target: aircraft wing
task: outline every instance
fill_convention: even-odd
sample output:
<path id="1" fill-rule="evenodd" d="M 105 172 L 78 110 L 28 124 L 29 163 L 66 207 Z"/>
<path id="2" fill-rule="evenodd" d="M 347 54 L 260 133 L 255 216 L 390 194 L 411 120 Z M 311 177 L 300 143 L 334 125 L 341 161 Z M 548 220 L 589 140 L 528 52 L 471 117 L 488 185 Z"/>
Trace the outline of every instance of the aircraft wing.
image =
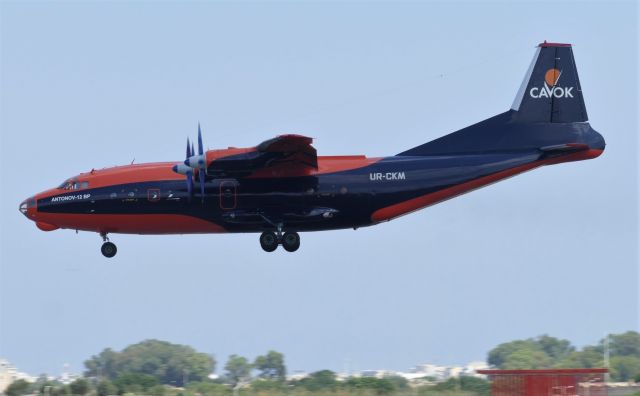
<path id="1" fill-rule="evenodd" d="M 207 174 L 215 176 L 234 176 L 238 177 L 251 175 L 258 176 L 268 176 L 307 175 L 318 168 L 317 155 L 316 149 L 312 145 L 313 138 L 299 135 L 290 134 L 281 135 L 263 142 L 251 149 L 231 149 L 208 153 L 207 160 Z"/>

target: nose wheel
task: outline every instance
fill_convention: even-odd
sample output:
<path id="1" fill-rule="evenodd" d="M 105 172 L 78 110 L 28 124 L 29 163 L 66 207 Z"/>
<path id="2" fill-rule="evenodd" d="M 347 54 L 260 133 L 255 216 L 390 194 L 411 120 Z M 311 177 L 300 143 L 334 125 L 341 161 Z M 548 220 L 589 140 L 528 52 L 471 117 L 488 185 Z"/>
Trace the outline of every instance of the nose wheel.
<path id="1" fill-rule="evenodd" d="M 104 242 L 101 247 L 101 252 L 105 257 L 110 258 L 114 257 L 115 256 L 117 252 L 117 248 L 115 244 L 109 241 L 107 236 L 106 233 L 101 233 Z"/>
<path id="2" fill-rule="evenodd" d="M 297 250 L 300 246 L 300 237 L 298 233 L 294 232 L 286 232 L 283 234 L 279 229 L 278 233 L 270 231 L 264 232 L 261 234 L 259 239 L 262 249 L 267 252 L 272 252 L 277 249 L 278 245 L 282 245 L 285 250 L 289 252 L 293 252 Z"/>

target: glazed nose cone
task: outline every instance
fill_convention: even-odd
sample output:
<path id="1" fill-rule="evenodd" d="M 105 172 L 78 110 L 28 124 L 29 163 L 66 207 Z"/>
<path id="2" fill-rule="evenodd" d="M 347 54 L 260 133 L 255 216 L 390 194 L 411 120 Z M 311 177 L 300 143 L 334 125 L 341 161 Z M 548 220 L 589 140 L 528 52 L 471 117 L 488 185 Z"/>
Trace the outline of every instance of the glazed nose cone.
<path id="1" fill-rule="evenodd" d="M 28 199 L 25 199 L 19 206 L 19 210 L 23 215 L 27 216 L 28 206 Z"/>
<path id="2" fill-rule="evenodd" d="M 35 221 L 36 215 L 36 201 L 35 197 L 29 197 L 20 203 L 18 210 L 26 217 L 31 220 Z"/>

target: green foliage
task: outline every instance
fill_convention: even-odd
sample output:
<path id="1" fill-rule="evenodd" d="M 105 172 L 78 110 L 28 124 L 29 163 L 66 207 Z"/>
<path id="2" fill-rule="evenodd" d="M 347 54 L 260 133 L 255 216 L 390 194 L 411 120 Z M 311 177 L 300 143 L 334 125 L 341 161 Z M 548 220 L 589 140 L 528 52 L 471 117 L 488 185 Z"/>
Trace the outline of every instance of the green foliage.
<path id="1" fill-rule="evenodd" d="M 394 375 L 392 376 L 386 376 L 385 379 L 391 382 L 396 390 L 401 391 L 407 390 L 409 387 L 409 383 L 407 379 L 399 376 Z"/>
<path id="2" fill-rule="evenodd" d="M 90 388 L 90 384 L 87 380 L 83 378 L 79 378 L 69 384 L 69 389 L 72 395 L 85 395 L 89 392 Z"/>
<path id="3" fill-rule="evenodd" d="M 430 389 L 437 391 L 455 391 L 470 392 L 479 396 L 489 396 L 490 392 L 490 383 L 486 380 L 479 378 L 462 376 L 458 378 L 451 378 L 444 382 L 431 386 Z"/>
<path id="4" fill-rule="evenodd" d="M 256 357 L 253 367 L 260 371 L 259 377 L 267 379 L 277 379 L 282 381 L 285 380 L 286 374 L 286 368 L 284 362 L 284 354 L 271 350 L 266 355 Z"/>
<path id="5" fill-rule="evenodd" d="M 251 383 L 251 388 L 254 392 L 263 393 L 282 394 L 286 392 L 287 387 L 285 382 L 279 380 L 261 379 L 257 379 Z"/>
<path id="6" fill-rule="evenodd" d="M 155 340 L 147 340 L 127 347 L 121 352 L 116 352 L 110 349 L 105 349 L 98 355 L 93 357 L 85 362 L 86 371 L 84 375 L 98 377 L 106 377 L 112 380 L 125 373 L 135 373 L 151 375 L 158 379 L 160 383 L 182 387 L 188 381 L 198 381 L 205 380 L 215 367 L 215 360 L 207 354 L 197 352 L 191 347 Z"/>
<path id="7" fill-rule="evenodd" d="M 48 396 L 62 396 L 71 394 L 69 387 L 57 381 L 51 381 L 47 379 L 46 375 L 42 374 L 37 380 L 35 384 L 33 384 L 33 390 L 43 395 Z"/>
<path id="8" fill-rule="evenodd" d="M 635 356 L 628 355 L 624 356 L 615 356 L 610 359 L 610 376 L 612 381 L 617 382 L 625 382 L 633 379 L 637 376 L 640 376 L 640 356 Z"/>
<path id="9" fill-rule="evenodd" d="M 518 340 L 507 343 L 501 344 L 489 352 L 488 363 L 500 369 L 531 369 L 552 367 L 557 368 L 591 368 L 604 366 L 604 349 L 605 339 L 601 340 L 598 345 L 584 347 L 581 351 L 577 351 L 566 341 L 544 335 L 534 339 Z M 610 365 L 611 381 L 628 381 L 640 374 L 640 333 L 632 331 L 621 334 L 609 335 Z"/>
<path id="10" fill-rule="evenodd" d="M 91 377 L 106 377 L 114 380 L 119 374 L 118 365 L 117 361 L 120 353 L 114 351 L 110 348 L 106 348 L 97 355 L 93 356 L 84 363 L 86 370 L 84 375 Z"/>
<path id="11" fill-rule="evenodd" d="M 503 369 L 508 356 L 519 350 L 536 348 L 534 344 L 530 340 L 518 340 L 500 344 L 496 347 L 491 350 L 488 355 L 488 363 L 492 366 Z"/>
<path id="12" fill-rule="evenodd" d="M 71 391 L 69 385 L 59 384 L 58 386 L 51 388 L 50 393 L 51 396 L 67 396 L 71 395 Z"/>
<path id="13" fill-rule="evenodd" d="M 28 394 L 31 388 L 31 384 L 23 379 L 20 379 L 13 382 L 6 388 L 5 392 L 6 396 L 19 396 L 23 395 Z"/>
<path id="14" fill-rule="evenodd" d="M 546 368 L 552 367 L 555 362 L 566 358 L 576 350 L 567 340 L 563 340 L 545 335 L 536 338 L 532 338 L 524 340 L 518 340 L 501 344 L 489 352 L 488 363 L 491 365 L 501 369 L 523 369 Z"/>
<path id="15" fill-rule="evenodd" d="M 310 374 L 309 376 L 298 381 L 294 382 L 294 385 L 299 385 L 311 392 L 316 392 L 322 390 L 334 391 L 337 387 L 337 383 L 336 376 L 334 372 L 329 370 L 322 370 Z"/>
<path id="16" fill-rule="evenodd" d="M 373 377 L 352 377 L 346 380 L 343 386 L 349 390 L 353 392 L 354 391 L 365 389 L 372 390 L 375 394 L 382 395 L 386 395 L 391 393 L 395 390 L 394 383 L 390 380 L 385 378 L 381 379 Z"/>
<path id="17" fill-rule="evenodd" d="M 222 384 L 216 383 L 209 381 L 205 381 L 201 382 L 193 382 L 188 384 L 187 389 L 190 392 L 196 395 L 205 396 L 226 396 L 231 394 L 231 391 L 228 386 Z"/>
<path id="18" fill-rule="evenodd" d="M 552 360 L 545 352 L 534 347 L 529 346 L 525 348 L 517 350 L 508 355 L 504 363 L 501 368 L 506 369 L 538 369 L 547 368 L 552 365 Z"/>
<path id="19" fill-rule="evenodd" d="M 239 356 L 234 354 L 230 356 L 225 366 L 226 376 L 233 387 L 242 381 L 250 380 L 252 366 L 249 362 L 245 357 Z"/>
<path id="20" fill-rule="evenodd" d="M 633 356 L 640 357 L 640 333 L 633 331 L 629 331 L 622 334 L 614 335 L 616 334 L 610 336 L 610 350 L 611 356 Z"/>
<path id="21" fill-rule="evenodd" d="M 551 359 L 555 360 L 559 360 L 564 358 L 571 353 L 575 351 L 575 349 L 568 340 L 560 339 L 546 335 L 543 335 L 534 340 L 538 345 Z"/>
<path id="22" fill-rule="evenodd" d="M 604 367 L 604 358 L 602 350 L 599 347 L 589 346 L 580 351 L 575 351 L 571 353 L 563 359 L 556 363 L 553 367 L 560 368 L 587 368 Z"/>
<path id="23" fill-rule="evenodd" d="M 137 373 L 127 373 L 119 376 L 114 382 L 114 384 L 118 390 L 118 394 L 137 393 L 147 392 L 159 384 L 158 379 L 153 375 Z"/>
<path id="24" fill-rule="evenodd" d="M 101 380 L 96 386 L 96 392 L 97 396 L 107 396 L 116 395 L 118 391 L 118 388 L 111 381 L 107 380 Z"/>

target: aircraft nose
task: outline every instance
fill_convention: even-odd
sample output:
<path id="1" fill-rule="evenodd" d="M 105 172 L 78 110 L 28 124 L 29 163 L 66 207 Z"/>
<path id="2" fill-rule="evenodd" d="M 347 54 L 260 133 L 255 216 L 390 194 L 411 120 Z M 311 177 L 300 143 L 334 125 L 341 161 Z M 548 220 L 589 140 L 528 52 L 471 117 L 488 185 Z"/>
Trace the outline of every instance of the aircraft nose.
<path id="1" fill-rule="evenodd" d="M 36 201 L 34 197 L 29 197 L 31 198 L 26 199 L 22 202 L 21 202 L 19 206 L 19 210 L 22 214 L 28 218 L 33 217 L 35 217 Z"/>
<path id="2" fill-rule="evenodd" d="M 26 216 L 27 212 L 27 200 L 24 200 L 19 206 L 19 210 L 22 214 Z"/>

